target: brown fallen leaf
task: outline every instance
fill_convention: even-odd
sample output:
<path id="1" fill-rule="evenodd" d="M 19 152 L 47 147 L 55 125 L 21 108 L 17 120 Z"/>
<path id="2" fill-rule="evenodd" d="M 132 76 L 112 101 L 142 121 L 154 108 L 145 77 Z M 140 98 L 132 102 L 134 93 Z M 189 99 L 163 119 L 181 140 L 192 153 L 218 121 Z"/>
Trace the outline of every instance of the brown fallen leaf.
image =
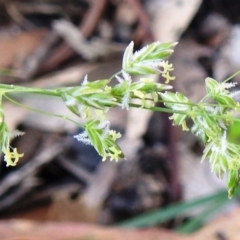
<path id="1" fill-rule="evenodd" d="M 240 207 L 231 212 L 224 214 L 212 221 L 196 233 L 189 235 L 184 235 L 178 234 L 172 231 L 159 228 L 139 229 L 141 230 L 111 227 L 105 227 L 96 225 L 72 222 L 60 222 L 62 223 L 50 222 L 40 223 L 24 220 L 18 220 L 0 221 L 0 232 L 1 240 L 79 240 L 107 240 L 105 239 L 114 240 L 188 240 L 216 240 L 220 239 L 233 240 L 238 240 L 240 235 Z"/>
<path id="2" fill-rule="evenodd" d="M 75 223 L 55 223 L 51 222 L 47 223 L 39 223 L 28 221 L 21 221 L 14 220 L 10 221 L 4 221 L 0 223 L 0 232 L 1 240 L 65 240 L 107 240 L 105 239 L 114 240 L 178 240 L 183 240 L 187 238 L 185 237 L 179 236 L 176 234 L 166 230 L 160 229 L 146 229 L 140 230 L 126 229 L 122 229 L 106 227 L 102 227 L 94 225 L 83 224 Z"/>
<path id="3" fill-rule="evenodd" d="M 240 236 L 240 209 L 239 207 L 235 209 L 232 212 L 224 214 L 218 217 L 205 226 L 204 228 L 200 230 L 196 233 L 192 235 L 192 240 L 239 240 Z"/>
<path id="4" fill-rule="evenodd" d="M 43 29 L 37 29 L 39 30 L 35 30 L 28 32 L 23 32 L 5 37 L 1 37 L 0 40 L 0 54 L 1 52 L 0 61 L 0 68 L 8 67 L 13 66 L 19 65 L 19 63 L 22 63 L 31 52 L 40 44 L 43 39 L 47 34 L 47 31 Z"/>

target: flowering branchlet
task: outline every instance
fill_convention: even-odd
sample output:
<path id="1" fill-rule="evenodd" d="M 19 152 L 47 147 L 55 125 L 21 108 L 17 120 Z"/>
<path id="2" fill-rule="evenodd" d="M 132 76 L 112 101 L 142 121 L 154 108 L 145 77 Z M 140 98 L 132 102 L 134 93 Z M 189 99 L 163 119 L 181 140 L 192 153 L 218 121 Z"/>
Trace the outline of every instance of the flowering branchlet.
<path id="1" fill-rule="evenodd" d="M 170 76 L 170 72 L 173 70 L 173 66 L 163 59 L 169 56 L 173 53 L 173 47 L 178 43 L 162 43 L 158 41 L 153 43 L 146 46 L 133 54 L 134 43 L 132 42 L 129 44 L 125 51 L 123 58 L 122 68 L 124 72 L 131 74 L 144 75 L 161 73 L 162 76 L 166 79 L 166 83 L 176 78 L 174 76 Z"/>
<path id="2" fill-rule="evenodd" d="M 189 117 L 193 123 L 191 130 L 194 134 L 201 138 L 201 139 L 205 145 L 205 148 L 203 153 L 202 160 L 209 159 L 212 171 L 220 178 L 226 173 L 228 174 L 228 191 L 229 197 L 232 197 L 240 180 L 239 176 L 240 164 L 240 160 L 239 156 L 240 150 L 240 146 L 237 144 L 229 142 L 227 138 L 227 130 L 234 122 L 233 110 L 238 109 L 239 105 L 234 99 L 229 89 L 235 86 L 237 84 L 225 82 L 220 83 L 211 78 L 206 78 L 206 87 L 207 95 L 197 104 L 191 103 L 186 97 L 179 93 L 173 93 L 169 92 L 163 93 L 159 93 L 166 107 L 170 108 L 174 112 L 170 119 L 172 119 L 175 125 L 181 125 L 184 131 L 189 129 L 186 125 L 186 121 Z M 215 104 L 208 104 L 211 100 Z"/>
<path id="3" fill-rule="evenodd" d="M 11 152 L 12 147 L 10 146 L 10 142 L 11 138 L 18 136 L 25 134 L 24 133 L 17 130 L 11 133 L 8 129 L 8 128 L 4 120 L 4 117 L 2 105 L 0 102 L 0 138 L 1 136 L 0 145 L 0 149 L 3 154 L 4 154 L 4 161 L 6 162 L 6 166 L 15 166 L 20 158 L 23 157 L 24 154 L 20 154 L 18 153 L 16 148 L 14 148 Z"/>
<path id="4" fill-rule="evenodd" d="M 99 154 L 99 155 L 103 157 L 103 161 L 105 161 L 109 156 L 110 160 L 114 160 L 118 161 L 119 158 L 124 158 L 124 153 L 123 155 L 122 151 L 115 141 L 122 136 L 114 130 L 110 130 L 110 124 L 108 121 L 90 120 L 84 125 L 85 131 L 73 137 L 77 139 L 77 140 L 86 144 L 90 144 L 93 145 L 96 150 Z"/>
<path id="5" fill-rule="evenodd" d="M 202 161 L 206 159 L 210 162 L 212 171 L 219 177 L 228 174 L 227 184 L 229 197 L 233 195 L 240 180 L 239 176 L 240 164 L 240 149 L 239 145 L 228 140 L 228 129 L 233 125 L 236 120 L 234 114 L 239 108 L 239 103 L 234 99 L 235 93 L 231 93 L 230 89 L 236 85 L 235 83 L 229 83 L 228 80 L 220 83 L 211 78 L 207 78 L 205 82 L 206 86 L 206 96 L 198 103 L 194 103 L 181 93 L 170 92 L 172 86 L 168 84 L 176 78 L 172 75 L 173 65 L 164 59 L 170 56 L 176 43 L 161 43 L 157 41 L 133 53 L 134 45 L 132 41 L 127 47 L 124 53 L 121 71 L 108 79 L 102 79 L 89 82 L 86 76 L 80 86 L 65 87 L 54 89 L 47 89 L 29 88 L 4 84 L 0 84 L 0 150 L 5 154 L 4 159 L 7 163 L 7 166 L 14 166 L 23 154 L 19 154 L 16 148 L 10 147 L 10 140 L 13 135 L 9 131 L 5 122 L 2 104 L 2 96 L 14 103 L 18 104 L 6 94 L 9 92 L 24 92 L 50 95 L 62 98 L 69 110 L 76 115 L 84 119 L 85 123 L 77 125 L 84 128 L 83 132 L 73 137 L 85 144 L 92 145 L 105 161 L 107 159 L 118 161 L 120 158 L 124 158 L 124 154 L 118 145 L 117 140 L 121 137 L 120 133 L 110 129 L 110 124 L 107 120 L 106 114 L 109 109 L 116 106 L 120 106 L 124 109 L 128 110 L 131 106 L 142 108 L 170 112 L 173 125 L 180 125 L 185 132 L 189 130 L 202 140 L 205 147 L 203 154 Z M 160 74 L 165 80 L 164 84 L 154 82 L 149 77 L 150 74 Z M 142 75 L 139 81 L 132 81 L 132 75 Z M 165 106 L 165 109 L 153 106 L 158 102 L 162 102 Z M 192 121 L 191 127 L 189 127 L 188 120 Z M 19 135 L 16 131 L 14 135 Z"/>

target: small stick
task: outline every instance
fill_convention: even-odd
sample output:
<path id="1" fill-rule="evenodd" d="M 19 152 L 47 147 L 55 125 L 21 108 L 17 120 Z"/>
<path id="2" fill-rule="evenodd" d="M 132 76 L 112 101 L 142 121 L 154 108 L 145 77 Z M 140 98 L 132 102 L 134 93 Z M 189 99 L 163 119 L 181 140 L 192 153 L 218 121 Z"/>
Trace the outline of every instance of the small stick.
<path id="1" fill-rule="evenodd" d="M 89 37 L 91 35 L 95 28 L 102 14 L 104 9 L 107 2 L 107 0 L 101 0 L 97 1 L 93 0 L 91 2 L 91 6 L 85 17 L 83 21 L 80 25 L 79 27 L 82 34 L 85 38 Z M 55 49 L 53 53 L 45 63 L 42 67 L 41 71 L 50 71 L 50 70 L 55 68 L 61 63 L 71 57 L 75 54 L 74 50 L 72 49 L 64 42 L 60 46 Z"/>
<path id="2" fill-rule="evenodd" d="M 142 6 L 139 2 L 139 0 L 127 0 L 129 4 L 133 8 L 137 15 L 139 20 L 140 25 L 135 31 L 133 36 L 134 42 L 135 42 L 139 41 L 137 37 L 140 37 L 140 39 L 144 38 L 148 38 L 146 39 L 151 42 L 154 41 L 154 37 L 150 26 L 150 20 L 148 15 L 145 11 Z"/>

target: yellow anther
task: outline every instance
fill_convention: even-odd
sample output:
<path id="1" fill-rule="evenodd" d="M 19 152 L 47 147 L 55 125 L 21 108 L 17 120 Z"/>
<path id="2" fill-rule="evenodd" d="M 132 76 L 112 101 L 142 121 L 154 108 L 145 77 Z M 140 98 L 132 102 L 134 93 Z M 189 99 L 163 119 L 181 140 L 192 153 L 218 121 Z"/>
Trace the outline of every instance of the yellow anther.
<path id="1" fill-rule="evenodd" d="M 6 164 L 7 168 L 9 166 L 16 166 L 16 165 L 19 160 L 19 158 L 24 156 L 23 152 L 22 154 L 20 154 L 17 152 L 17 148 L 14 148 L 12 153 L 9 149 L 3 151 L 4 155 L 5 153 L 4 160 L 5 162 L 6 160 L 7 166 Z"/>

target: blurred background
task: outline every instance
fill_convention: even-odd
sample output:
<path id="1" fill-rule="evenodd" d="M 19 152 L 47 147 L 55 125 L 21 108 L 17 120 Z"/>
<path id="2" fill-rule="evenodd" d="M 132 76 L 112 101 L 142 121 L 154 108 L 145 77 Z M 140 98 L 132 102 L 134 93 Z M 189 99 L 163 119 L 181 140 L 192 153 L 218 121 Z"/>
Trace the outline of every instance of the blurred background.
<path id="1" fill-rule="evenodd" d="M 11 145 L 25 154 L 15 168 L 5 166 L 5 162 L 1 161 L 0 168 L 0 234 L 4 240 L 17 239 L 123 239 L 174 239 L 238 239 L 240 226 L 238 196 L 239 190 L 234 199 L 228 200 L 225 179 L 221 180 L 212 175 L 208 162 L 201 163 L 203 147 L 201 142 L 189 132 L 183 132 L 177 127 L 173 127 L 168 114 L 151 112 L 141 109 L 133 109 L 126 111 L 116 108 L 109 112 L 111 127 L 121 132 L 123 136 L 119 143 L 128 158 L 117 163 L 108 161 L 103 162 L 93 148 L 77 142 L 72 136 L 82 131 L 73 124 L 63 119 L 40 114 L 5 101 L 4 109 L 8 126 L 11 130 L 18 129 L 25 132 L 24 136 L 13 139 Z M 120 70 L 123 52 L 130 41 L 134 41 L 136 50 L 153 41 L 170 42 L 179 42 L 169 60 L 173 65 L 176 78 L 173 84 L 175 90 L 183 93 L 193 101 L 198 102 L 205 94 L 204 80 L 208 76 L 222 82 L 240 69 L 240 2 L 236 0 L 184 0 L 45 0 L 1 0 L 0 8 L 0 82 L 30 87 L 53 88 L 64 86 L 79 86 L 86 74 L 89 81 L 108 78 Z M 46 97 L 27 94 L 15 96 L 15 100 L 26 106 L 55 114 L 73 117 L 61 101 L 53 97 Z M 239 142 L 240 126 L 234 125 L 228 134 L 233 141 Z M 154 81 L 162 82 L 161 76 L 153 76 Z M 236 76 L 230 81 L 239 82 L 240 76 Z"/>

